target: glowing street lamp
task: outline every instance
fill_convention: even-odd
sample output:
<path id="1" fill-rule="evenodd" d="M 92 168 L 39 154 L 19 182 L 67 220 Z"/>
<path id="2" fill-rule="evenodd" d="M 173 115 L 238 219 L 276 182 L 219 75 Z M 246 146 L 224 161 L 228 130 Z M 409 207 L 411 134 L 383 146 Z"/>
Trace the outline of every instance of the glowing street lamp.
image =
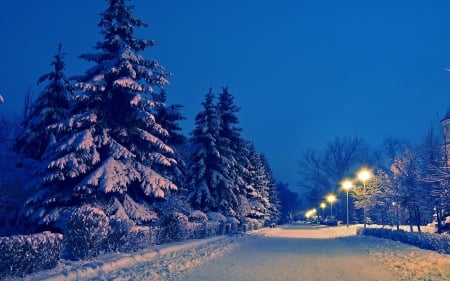
<path id="1" fill-rule="evenodd" d="M 317 210 L 315 209 L 310 209 L 312 210 L 308 210 L 305 215 L 307 219 L 313 218 L 317 216 L 316 214 Z"/>
<path id="2" fill-rule="evenodd" d="M 323 201 L 320 205 L 320 206 L 322 209 L 322 217 L 323 221 L 325 218 L 324 214 L 324 210 L 326 206 L 326 205 Z"/>
<path id="3" fill-rule="evenodd" d="M 347 227 L 349 227 L 349 188 L 350 190 L 353 186 L 353 184 L 350 180 L 346 179 L 348 180 L 344 180 L 341 185 L 342 185 L 342 189 L 343 187 L 346 191 L 346 211 Z"/>
<path id="4" fill-rule="evenodd" d="M 331 209 L 331 217 L 333 216 L 333 212 L 332 214 L 333 208 L 333 202 L 337 201 L 336 200 L 336 196 L 333 194 L 329 194 L 331 195 L 328 195 L 326 199 L 328 199 L 326 200 L 330 203 Z"/>
<path id="5" fill-rule="evenodd" d="M 363 203 L 363 214 L 364 224 L 364 228 L 366 228 L 366 183 L 372 176 L 372 172 L 366 168 L 363 168 L 363 169 L 359 171 L 357 175 L 358 179 L 362 181 L 363 183 L 363 194 L 364 198 Z"/>

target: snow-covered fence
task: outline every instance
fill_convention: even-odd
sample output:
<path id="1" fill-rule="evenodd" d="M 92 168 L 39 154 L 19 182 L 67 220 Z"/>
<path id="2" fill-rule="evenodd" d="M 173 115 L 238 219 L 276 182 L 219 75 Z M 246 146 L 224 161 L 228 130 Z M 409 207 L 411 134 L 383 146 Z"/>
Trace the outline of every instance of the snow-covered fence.
<path id="1" fill-rule="evenodd" d="M 52 268 L 56 266 L 61 256 L 63 235 L 46 232 L 32 235 L 18 235 L 7 237 L 0 237 L 0 279 L 9 276 L 18 276 L 22 277 L 29 273 Z"/>
<path id="2" fill-rule="evenodd" d="M 357 234 L 368 235 L 392 240 L 401 242 L 407 244 L 413 245 L 423 249 L 431 250 L 446 254 L 450 254 L 450 235 L 448 234 L 422 233 L 414 232 L 409 232 L 401 230 L 394 230 L 379 228 L 368 228 L 364 229 L 362 228 L 357 230 Z"/>

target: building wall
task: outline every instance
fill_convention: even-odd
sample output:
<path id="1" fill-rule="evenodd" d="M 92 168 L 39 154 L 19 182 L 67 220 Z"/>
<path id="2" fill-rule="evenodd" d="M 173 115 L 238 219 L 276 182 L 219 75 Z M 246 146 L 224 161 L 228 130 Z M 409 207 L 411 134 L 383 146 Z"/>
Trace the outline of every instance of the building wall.
<path id="1" fill-rule="evenodd" d="M 443 130 L 444 142 L 444 151 L 446 152 L 444 156 L 447 162 L 447 165 L 450 166 L 450 108 L 446 116 L 441 122 L 442 130 Z"/>

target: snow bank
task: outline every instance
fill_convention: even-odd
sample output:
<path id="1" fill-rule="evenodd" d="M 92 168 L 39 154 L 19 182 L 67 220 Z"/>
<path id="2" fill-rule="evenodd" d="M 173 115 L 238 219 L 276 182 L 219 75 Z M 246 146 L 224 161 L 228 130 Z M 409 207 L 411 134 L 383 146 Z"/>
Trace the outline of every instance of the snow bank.
<path id="1" fill-rule="evenodd" d="M 75 261 L 62 260 L 60 265 L 55 269 L 44 271 L 31 275 L 25 277 L 25 280 L 33 281 L 37 280 L 44 281 L 58 281 L 85 280 L 98 278 L 106 280 L 143 280 L 167 280 L 166 277 L 172 275 L 180 273 L 189 268 L 195 266 L 222 255 L 228 251 L 236 245 L 235 238 L 228 236 L 217 236 L 211 238 L 191 241 L 182 243 L 173 243 L 150 248 L 137 253 L 119 254 L 109 254 L 101 255 L 90 261 Z"/>

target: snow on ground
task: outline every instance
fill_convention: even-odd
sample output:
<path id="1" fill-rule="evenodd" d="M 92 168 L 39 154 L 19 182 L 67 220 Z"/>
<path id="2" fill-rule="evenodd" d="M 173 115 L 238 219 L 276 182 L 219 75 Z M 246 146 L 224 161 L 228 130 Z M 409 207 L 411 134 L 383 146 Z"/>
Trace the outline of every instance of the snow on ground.
<path id="1" fill-rule="evenodd" d="M 343 280 L 347 281 L 356 280 L 429 280 L 450 281 L 450 255 L 445 255 L 392 241 L 368 236 L 355 236 L 357 226 L 324 227 L 309 225 L 292 225 L 278 228 L 267 228 L 251 232 L 247 235 L 222 236 L 154 247 L 137 253 L 125 254 L 110 254 L 101 256 L 94 260 L 77 262 L 64 261 L 55 269 L 28 276 L 23 280 L 169 280 L 173 281 L 180 280 L 186 281 L 193 280 L 307 280 Z"/>

